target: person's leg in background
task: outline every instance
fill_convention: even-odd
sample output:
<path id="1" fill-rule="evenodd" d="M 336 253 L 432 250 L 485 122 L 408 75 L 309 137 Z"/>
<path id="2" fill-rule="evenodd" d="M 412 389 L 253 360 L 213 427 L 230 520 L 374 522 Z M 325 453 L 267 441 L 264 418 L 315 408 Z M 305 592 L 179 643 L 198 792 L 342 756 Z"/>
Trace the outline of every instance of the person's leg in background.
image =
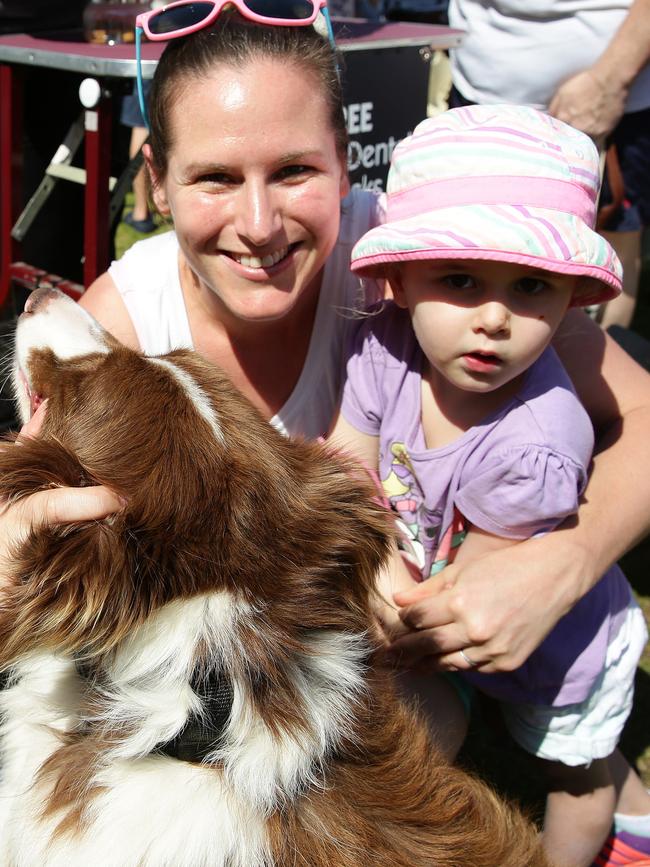
<path id="1" fill-rule="evenodd" d="M 623 293 L 616 299 L 607 303 L 599 316 L 601 326 L 605 329 L 615 324 L 627 328 L 631 323 L 636 305 L 641 269 L 641 246 L 643 229 L 650 224 L 650 109 L 625 115 L 609 140 L 615 144 L 623 190 L 623 201 L 599 231 L 612 245 L 621 259 L 624 270 Z M 600 205 L 607 207 L 612 198 L 612 185 L 611 172 L 606 168 Z"/>
<path id="2" fill-rule="evenodd" d="M 132 185 L 134 197 L 134 209 L 124 217 L 124 222 L 141 233 L 151 233 L 156 227 L 149 206 L 145 168 L 143 164 L 133 180 Z M 131 134 L 129 148 L 129 159 L 133 159 L 137 155 L 148 136 L 148 130 L 145 125 L 140 109 L 136 89 L 134 85 L 133 93 L 124 97 L 119 121 L 124 125 L 131 128 Z M 145 100 L 147 99 L 150 87 L 150 81 L 143 82 Z"/>
<path id="3" fill-rule="evenodd" d="M 143 164 L 134 178 L 132 183 L 132 187 L 134 195 L 134 205 L 132 213 L 132 224 L 147 223 L 152 223 L 153 229 L 153 222 L 149 208 L 145 169 Z M 146 127 L 140 126 L 134 126 L 132 129 L 129 150 L 129 159 L 135 158 L 148 137 L 148 131 Z"/>
<path id="4" fill-rule="evenodd" d="M 609 232 L 604 230 L 600 233 L 605 237 L 615 250 L 623 264 L 623 291 L 617 298 L 606 303 L 600 317 L 601 327 L 606 330 L 610 325 L 619 325 L 626 328 L 630 326 L 635 310 L 639 286 L 639 281 L 641 270 L 641 229 L 629 232 Z"/>

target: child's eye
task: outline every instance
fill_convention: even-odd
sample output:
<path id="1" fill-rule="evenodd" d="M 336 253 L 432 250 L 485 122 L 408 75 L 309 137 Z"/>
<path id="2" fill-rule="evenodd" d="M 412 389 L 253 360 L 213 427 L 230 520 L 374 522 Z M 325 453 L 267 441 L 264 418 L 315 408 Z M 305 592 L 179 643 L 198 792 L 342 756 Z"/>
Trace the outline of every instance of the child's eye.
<path id="1" fill-rule="evenodd" d="M 458 290 L 462 290 L 474 288 L 476 286 L 476 282 L 472 276 L 468 274 L 459 273 L 457 274 L 450 274 L 445 276 L 442 281 L 446 285 L 451 289 Z"/>
<path id="2" fill-rule="evenodd" d="M 538 295 L 549 288 L 549 284 L 544 280 L 540 278 L 530 277 L 525 277 L 518 280 L 515 286 L 516 291 L 528 296 L 534 296 Z"/>

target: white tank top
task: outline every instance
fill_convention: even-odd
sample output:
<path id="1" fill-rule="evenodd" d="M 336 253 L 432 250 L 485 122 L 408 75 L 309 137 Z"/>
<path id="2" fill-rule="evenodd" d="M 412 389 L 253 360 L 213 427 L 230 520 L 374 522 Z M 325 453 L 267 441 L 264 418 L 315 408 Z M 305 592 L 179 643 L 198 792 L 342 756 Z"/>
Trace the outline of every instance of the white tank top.
<path id="1" fill-rule="evenodd" d="M 467 100 L 483 104 L 503 102 L 530 105 L 542 109 L 546 108 L 559 85 L 568 78 L 592 65 L 603 52 L 627 15 L 633 0 L 493 0 L 449 0 L 449 25 L 467 31 L 460 46 L 450 52 L 454 85 Z M 650 107 L 650 64 L 641 71 L 631 88 L 625 112 L 638 111 Z"/>
<path id="2" fill-rule="evenodd" d="M 353 319 L 349 313 L 364 303 L 364 294 L 378 292 L 374 284 L 362 288 L 359 279 L 349 271 L 351 249 L 362 234 L 379 222 L 378 200 L 374 194 L 356 189 L 342 202 L 341 224 L 338 241 L 326 264 L 311 338 L 303 370 L 290 397 L 271 421 L 281 433 L 315 438 L 326 434 L 339 401 L 344 347 Z M 136 243 L 120 259 L 112 263 L 108 271 L 125 303 L 143 352 L 148 355 L 161 355 L 178 348 L 194 348 L 180 281 L 178 263 L 178 242 L 174 231 Z"/>

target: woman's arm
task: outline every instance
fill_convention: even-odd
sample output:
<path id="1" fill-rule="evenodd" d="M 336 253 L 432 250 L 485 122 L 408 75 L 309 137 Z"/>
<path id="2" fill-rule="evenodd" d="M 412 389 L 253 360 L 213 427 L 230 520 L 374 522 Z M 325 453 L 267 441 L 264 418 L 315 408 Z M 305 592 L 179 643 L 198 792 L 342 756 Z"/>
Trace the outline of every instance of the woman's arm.
<path id="1" fill-rule="evenodd" d="M 650 376 L 580 311 L 571 311 L 554 343 L 591 417 L 597 433 L 596 458 L 579 513 L 543 538 L 531 539 L 504 550 L 486 552 L 479 559 L 469 559 L 461 546 L 456 562 L 435 577 L 404 594 L 398 594 L 395 601 L 406 608 L 402 616 L 409 621 L 409 607 L 428 596 L 426 618 L 419 620 L 420 628 L 427 628 L 441 655 L 439 661 L 442 668 L 457 667 L 459 649 L 481 646 L 481 659 L 489 660 L 481 671 L 500 671 L 516 669 L 531 654 L 565 613 L 599 580 L 604 571 L 650 531 L 650 476 L 645 469 L 650 465 Z"/>
<path id="2" fill-rule="evenodd" d="M 584 586 L 577 598 L 583 595 L 603 573 L 627 551 L 650 532 L 650 477 L 646 470 L 650 463 L 650 375 L 581 311 L 572 311 L 566 318 L 554 344 L 594 425 L 596 433 L 596 446 L 592 472 L 579 514 L 579 520 L 568 537 L 586 549 L 592 577 L 585 576 Z"/>

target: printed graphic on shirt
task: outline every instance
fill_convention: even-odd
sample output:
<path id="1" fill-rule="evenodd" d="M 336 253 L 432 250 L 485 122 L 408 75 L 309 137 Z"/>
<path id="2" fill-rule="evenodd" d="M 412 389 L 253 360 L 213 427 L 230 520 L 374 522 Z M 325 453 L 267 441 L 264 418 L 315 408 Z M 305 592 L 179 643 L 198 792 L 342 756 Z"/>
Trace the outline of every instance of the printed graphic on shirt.
<path id="1" fill-rule="evenodd" d="M 424 493 L 420 485 L 407 449 L 403 442 L 391 442 L 390 447 L 391 460 L 389 472 L 382 481 L 382 487 L 391 507 L 399 517 L 396 525 L 402 534 L 399 547 L 417 568 L 424 579 L 442 570 L 453 558 L 453 549 L 457 548 L 466 536 L 463 517 L 456 509 L 450 526 L 442 528 L 443 514 L 441 509 L 429 509 L 426 504 Z"/>

